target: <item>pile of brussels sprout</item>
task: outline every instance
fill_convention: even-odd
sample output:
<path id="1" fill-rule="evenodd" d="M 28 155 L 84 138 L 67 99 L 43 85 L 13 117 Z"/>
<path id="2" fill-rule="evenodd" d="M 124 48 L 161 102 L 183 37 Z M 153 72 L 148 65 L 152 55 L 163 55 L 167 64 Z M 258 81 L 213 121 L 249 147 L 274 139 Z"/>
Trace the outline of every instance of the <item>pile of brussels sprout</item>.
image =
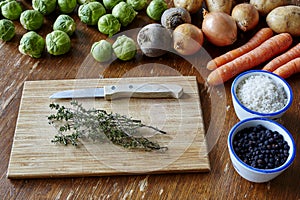
<path id="1" fill-rule="evenodd" d="M 21 37 L 18 49 L 23 54 L 28 55 L 34 58 L 40 58 L 46 46 L 46 48 L 48 53 L 55 55 L 61 55 L 67 53 L 71 47 L 71 42 L 70 37 L 74 32 L 76 28 L 75 21 L 66 13 L 70 13 L 74 11 L 77 5 L 77 0 L 32 0 L 32 9 L 23 10 L 22 5 L 17 0 L 0 0 L 1 14 L 4 18 L 0 20 L 0 39 L 4 41 L 9 41 L 16 35 L 14 21 L 19 20 L 22 27 L 28 31 Z M 35 31 L 40 29 L 44 22 L 44 17 L 54 12 L 58 8 L 61 14 L 58 16 L 53 25 L 53 30 L 51 33 L 47 34 L 45 39 Z"/>
<path id="2" fill-rule="evenodd" d="M 167 8 L 167 3 L 163 0 L 153 0 L 148 4 L 148 0 L 103 0 L 103 4 L 95 0 L 91 0 L 92 2 L 85 3 L 79 6 L 78 13 L 80 20 L 88 25 L 97 25 L 100 32 L 109 36 L 110 37 L 120 31 L 121 27 L 125 27 L 129 25 L 135 18 L 139 11 L 146 9 L 146 12 L 149 17 L 154 20 L 160 20 L 162 14 Z"/>
<path id="3" fill-rule="evenodd" d="M 113 57 L 114 55 L 119 59 L 123 61 L 127 61 L 131 59 L 136 55 L 137 49 L 135 41 L 131 38 L 125 35 L 124 35 L 117 37 L 117 39 L 112 44 L 109 42 L 105 40 L 101 40 L 93 44 L 91 49 L 91 53 L 94 59 L 100 62 L 105 62 L 110 61 Z"/>
<path id="4" fill-rule="evenodd" d="M 28 31 L 21 38 L 19 46 L 19 51 L 23 54 L 28 55 L 34 58 L 40 58 L 46 46 L 47 52 L 53 55 L 61 55 L 67 53 L 71 48 L 71 37 L 76 29 L 76 24 L 72 17 L 68 15 L 78 9 L 77 11 L 80 21 L 89 26 L 97 26 L 100 32 L 110 37 L 119 32 L 121 28 L 129 25 L 135 18 L 139 11 L 145 9 L 148 16 L 154 20 L 160 20 L 162 14 L 167 8 L 167 3 L 163 0 L 152 0 L 148 5 L 148 0 L 103 0 L 101 4 L 98 0 L 32 0 L 32 9 L 23 10 L 22 6 L 18 0 L 0 0 L 1 15 L 4 17 L 0 21 L 0 39 L 4 41 L 9 41 L 14 37 L 16 33 L 14 21 L 18 19 L 22 27 Z M 119 37 L 112 45 L 102 41 L 96 42 L 92 46 L 91 51 L 96 60 L 101 61 L 106 60 L 114 55 L 121 60 L 127 60 L 135 55 L 136 49 L 125 55 L 117 52 L 121 49 L 124 53 L 124 45 L 119 45 L 122 43 L 129 45 L 129 48 L 135 47 L 129 37 Z M 47 34 L 45 38 L 38 34 L 38 30 L 43 26 L 45 17 L 58 10 L 60 14 L 53 24 L 53 31 Z M 99 49 L 102 49 L 100 53 L 104 55 L 99 56 Z M 108 52 L 103 53 L 103 49 Z"/>

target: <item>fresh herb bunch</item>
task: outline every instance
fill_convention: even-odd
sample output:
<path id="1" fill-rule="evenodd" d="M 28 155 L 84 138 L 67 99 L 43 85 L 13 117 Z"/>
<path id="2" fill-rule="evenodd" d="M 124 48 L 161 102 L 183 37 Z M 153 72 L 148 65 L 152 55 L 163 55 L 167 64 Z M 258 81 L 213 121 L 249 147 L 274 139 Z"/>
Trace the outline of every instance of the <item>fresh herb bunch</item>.
<path id="1" fill-rule="evenodd" d="M 58 133 L 51 142 L 55 143 L 78 145 L 78 139 L 81 137 L 87 137 L 96 140 L 102 140 L 109 139 L 114 144 L 122 146 L 125 148 L 138 149 L 143 149 L 147 151 L 156 150 L 166 150 L 168 147 L 162 147 L 157 143 L 151 141 L 145 137 L 137 136 L 138 129 L 144 127 L 152 129 L 158 133 L 163 134 L 167 133 L 154 127 L 142 124 L 140 120 L 136 120 L 116 113 L 109 113 L 104 110 L 91 109 L 87 110 L 80 104 L 76 101 L 72 101 L 71 104 L 74 108 L 67 108 L 58 104 L 52 103 L 49 105 L 51 109 L 55 109 L 58 113 L 48 116 L 49 124 L 58 127 Z"/>

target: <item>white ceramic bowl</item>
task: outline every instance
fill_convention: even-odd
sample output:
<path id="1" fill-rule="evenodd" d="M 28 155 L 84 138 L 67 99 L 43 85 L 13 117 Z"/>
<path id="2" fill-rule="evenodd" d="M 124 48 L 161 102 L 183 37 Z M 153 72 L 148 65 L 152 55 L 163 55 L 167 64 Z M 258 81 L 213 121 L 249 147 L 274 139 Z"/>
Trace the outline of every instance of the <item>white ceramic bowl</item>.
<path id="1" fill-rule="evenodd" d="M 232 84 L 231 89 L 231 93 L 234 109 L 237 116 L 240 120 L 247 119 L 245 118 L 262 117 L 272 119 L 277 119 L 281 117 L 288 109 L 291 105 L 292 104 L 293 96 L 292 90 L 290 86 L 284 79 L 273 73 L 267 71 L 261 70 L 251 70 L 240 74 L 240 75 L 235 78 Z M 275 112 L 269 113 L 262 113 L 251 110 L 246 107 L 241 103 L 236 94 L 236 91 L 239 84 L 246 78 L 250 76 L 256 75 L 258 74 L 262 74 L 269 77 L 278 84 L 282 85 L 286 93 L 288 101 L 287 102 L 285 106 L 281 109 Z"/>
<path id="2" fill-rule="evenodd" d="M 227 140 L 229 152 L 232 163 L 237 173 L 247 180 L 253 182 L 260 183 L 269 181 L 276 177 L 289 167 L 292 163 L 295 157 L 296 150 L 296 146 L 293 138 L 289 131 L 276 121 L 264 118 L 251 118 L 240 121 L 230 130 L 228 137 L 228 142 Z M 247 164 L 240 159 L 234 151 L 233 144 L 233 139 L 236 134 L 243 129 L 249 127 L 255 127 L 259 124 L 273 131 L 276 131 L 282 135 L 284 139 L 288 144 L 290 148 L 289 151 L 289 155 L 285 163 L 277 168 L 271 169 L 261 169 L 255 168 Z"/>

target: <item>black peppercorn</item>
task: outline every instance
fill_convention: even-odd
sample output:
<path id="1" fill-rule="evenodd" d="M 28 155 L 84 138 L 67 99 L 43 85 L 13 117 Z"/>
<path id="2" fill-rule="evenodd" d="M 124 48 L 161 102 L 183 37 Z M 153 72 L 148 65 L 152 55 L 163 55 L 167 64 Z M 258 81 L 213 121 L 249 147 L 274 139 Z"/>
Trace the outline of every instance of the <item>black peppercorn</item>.
<path id="1" fill-rule="evenodd" d="M 234 136 L 233 141 L 233 147 L 235 152 L 241 160 L 245 162 L 246 164 L 255 168 L 264 169 L 272 169 L 281 166 L 287 159 L 289 155 L 289 150 L 290 148 L 288 144 L 284 139 L 282 135 L 276 131 L 272 131 L 261 125 L 258 126 L 246 128 L 240 131 Z"/>

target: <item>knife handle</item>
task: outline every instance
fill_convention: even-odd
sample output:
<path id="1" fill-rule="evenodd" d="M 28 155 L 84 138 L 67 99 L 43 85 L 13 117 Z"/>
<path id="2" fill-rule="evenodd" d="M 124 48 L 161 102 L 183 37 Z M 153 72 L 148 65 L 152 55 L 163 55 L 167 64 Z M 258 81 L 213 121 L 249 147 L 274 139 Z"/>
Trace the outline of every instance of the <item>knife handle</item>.
<path id="1" fill-rule="evenodd" d="M 105 98 L 106 100 L 110 100 L 120 98 L 176 98 L 176 99 L 180 98 L 183 93 L 183 89 L 181 86 L 174 84 L 121 84 L 123 85 L 118 85 L 104 86 L 104 92 Z"/>

